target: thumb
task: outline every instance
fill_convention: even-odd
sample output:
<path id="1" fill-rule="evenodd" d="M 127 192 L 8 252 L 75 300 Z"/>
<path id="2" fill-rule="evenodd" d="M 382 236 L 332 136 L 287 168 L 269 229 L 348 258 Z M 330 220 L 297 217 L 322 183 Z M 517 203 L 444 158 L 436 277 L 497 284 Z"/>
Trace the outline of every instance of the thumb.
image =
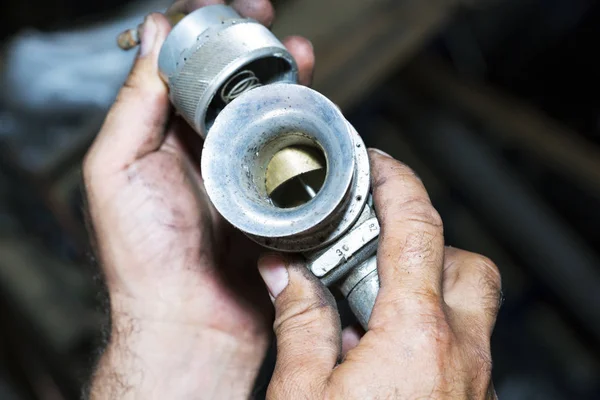
<path id="1" fill-rule="evenodd" d="M 138 29 L 141 44 L 138 56 L 125 84 L 120 91 L 115 102 L 106 117 L 104 124 L 86 158 L 89 169 L 99 169 L 110 174 L 125 169 L 136 160 L 157 149 L 163 140 L 166 125 L 169 119 L 170 111 L 167 87 L 160 77 L 158 69 L 158 56 L 162 45 L 170 29 L 170 25 L 162 15 L 156 13 L 148 15 Z"/>
<path id="2" fill-rule="evenodd" d="M 302 398 L 318 397 L 324 388 L 327 381 L 341 354 L 341 329 L 339 316 L 334 298 L 324 285 L 300 263 L 292 261 L 279 254 L 268 254 L 259 260 L 259 271 L 268 288 L 275 307 L 276 314 L 274 327 L 277 343 L 277 357 L 275 369 L 268 391 L 268 398 L 298 398 L 297 390 L 302 387 L 306 392 Z"/>

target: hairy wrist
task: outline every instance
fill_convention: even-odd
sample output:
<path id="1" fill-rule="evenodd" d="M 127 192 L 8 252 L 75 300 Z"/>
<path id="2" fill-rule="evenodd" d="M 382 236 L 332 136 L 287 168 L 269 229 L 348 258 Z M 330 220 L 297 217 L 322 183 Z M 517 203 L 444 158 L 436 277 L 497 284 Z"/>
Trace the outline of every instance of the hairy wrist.
<path id="1" fill-rule="evenodd" d="M 186 398 L 218 398 L 243 399 L 249 397 L 267 346 L 266 339 L 258 339 L 253 345 L 230 334 L 213 328 L 157 321 L 141 320 L 121 315 L 117 318 L 113 318 L 109 342 L 99 362 L 90 387 L 90 399 L 137 398 Z"/>

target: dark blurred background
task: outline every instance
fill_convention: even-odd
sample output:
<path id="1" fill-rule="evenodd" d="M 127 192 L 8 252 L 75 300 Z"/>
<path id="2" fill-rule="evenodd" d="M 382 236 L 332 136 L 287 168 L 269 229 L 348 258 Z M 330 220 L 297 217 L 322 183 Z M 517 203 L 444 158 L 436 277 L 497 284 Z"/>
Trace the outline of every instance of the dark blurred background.
<path id="1" fill-rule="evenodd" d="M 278 20 L 273 30 L 279 35 L 303 34 L 312 40 L 318 57 L 314 87 L 339 104 L 370 146 L 376 146 L 411 165 L 422 178 L 445 222 L 447 244 L 486 254 L 498 264 L 502 273 L 505 299 L 493 338 L 494 380 L 501 399 L 600 399 L 600 233 L 600 118 L 598 93 L 600 4 L 592 0 L 278 0 Z M 121 30 L 137 25 L 145 13 L 166 8 L 170 0 L 84 2 L 76 0 L 27 0 L 0 4 L 0 399 L 77 399 L 88 376 L 101 340 L 100 327 L 105 321 L 101 292 L 82 218 L 80 163 L 135 56 L 117 49 L 114 38 Z"/>

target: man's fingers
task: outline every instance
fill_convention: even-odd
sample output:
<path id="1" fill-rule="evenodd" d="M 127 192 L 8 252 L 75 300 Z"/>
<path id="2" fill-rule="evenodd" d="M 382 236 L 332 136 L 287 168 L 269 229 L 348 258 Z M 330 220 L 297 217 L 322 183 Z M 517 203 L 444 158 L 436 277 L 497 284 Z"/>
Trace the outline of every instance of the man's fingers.
<path id="1" fill-rule="evenodd" d="M 377 150 L 370 150 L 372 177 L 372 184 L 375 208 L 381 227 L 380 241 L 377 256 L 378 270 L 381 288 L 375 305 L 370 323 L 370 329 L 376 324 L 386 324 L 391 321 L 398 321 L 397 315 L 401 313 L 415 315 L 436 313 L 441 310 L 441 283 L 444 248 L 443 228 L 441 218 L 431 203 L 425 188 L 420 180 L 410 168 Z"/>
<path id="2" fill-rule="evenodd" d="M 447 248 L 445 252 L 444 273 L 444 301 L 452 309 L 454 313 L 476 323 L 489 336 L 494 327 L 501 300 L 501 277 L 498 269 L 492 261 L 481 255 L 454 248 Z"/>
<path id="3" fill-rule="evenodd" d="M 315 61 L 313 48 L 309 40 L 298 36 L 291 36 L 282 41 L 297 62 L 299 70 L 299 83 L 307 86 L 311 84 L 314 71 Z M 233 0 L 230 5 L 239 13 L 243 16 L 252 18 L 269 27 L 273 23 L 275 16 L 275 12 L 271 1 L 267 0 Z M 177 0 L 169 9 L 167 13 L 189 13 L 197 9 L 208 5 L 225 4 L 225 0 Z"/>
<path id="4" fill-rule="evenodd" d="M 279 255 L 269 254 L 259 259 L 259 270 L 274 302 L 276 314 L 274 329 L 277 341 L 277 361 L 269 389 L 268 398 L 294 398 L 294 390 L 302 389 L 306 393 L 318 394 L 323 388 L 340 355 L 341 347 L 341 332 L 339 316 L 333 296 L 303 265 L 293 263 Z"/>
<path id="5" fill-rule="evenodd" d="M 157 61 L 159 50 L 170 29 L 169 24 L 161 14 L 151 14 L 146 19 L 141 30 L 141 43 L 139 55 L 124 86 L 119 93 L 116 101 L 109 112 L 102 128 L 88 154 L 86 161 L 86 173 L 91 171 L 109 174 L 124 169 L 137 159 L 158 148 L 162 142 L 166 124 L 169 118 L 170 111 L 167 88 L 159 76 Z"/>
<path id="6" fill-rule="evenodd" d="M 347 354 L 347 353 L 353 349 L 359 344 L 360 340 L 365 333 L 363 329 L 359 326 L 348 326 L 342 330 L 342 349 L 341 356 L 344 360 Z"/>
<path id="7" fill-rule="evenodd" d="M 234 0 L 230 5 L 243 16 L 255 19 L 262 24 L 268 27 L 271 26 L 275 17 L 275 13 L 272 5 L 269 0 Z"/>
<path id="8" fill-rule="evenodd" d="M 171 5 L 167 11 L 167 14 L 175 14 L 179 13 L 188 14 L 194 11 L 199 8 L 206 6 L 220 4 L 225 4 L 225 0 L 177 0 Z"/>
<path id="9" fill-rule="evenodd" d="M 264 25 L 269 26 L 272 24 L 275 15 L 273 7 L 269 0 L 233 0 L 231 3 L 231 7 L 235 9 L 241 16 L 252 18 L 256 20 Z M 226 4 L 225 0 L 179 0 L 174 2 L 166 13 L 171 14 L 182 13 L 187 14 L 205 6 L 221 4 Z"/>
<path id="10" fill-rule="evenodd" d="M 291 36 L 284 39 L 283 43 L 294 58 L 298 66 L 299 74 L 299 82 L 301 85 L 310 86 L 312 83 L 315 65 L 315 58 L 313 46 L 309 40 L 300 36 Z"/>

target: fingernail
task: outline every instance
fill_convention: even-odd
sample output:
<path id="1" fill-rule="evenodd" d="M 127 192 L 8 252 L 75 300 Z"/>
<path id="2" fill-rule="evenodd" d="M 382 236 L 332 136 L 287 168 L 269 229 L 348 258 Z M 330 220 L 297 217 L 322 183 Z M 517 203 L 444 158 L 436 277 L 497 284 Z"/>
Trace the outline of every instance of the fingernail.
<path id="1" fill-rule="evenodd" d="M 273 301 L 287 286 L 289 281 L 289 277 L 285 261 L 282 257 L 276 254 L 268 254 L 261 257 L 258 262 L 258 266 L 259 272 L 268 289 Z"/>
<path id="2" fill-rule="evenodd" d="M 157 34 L 157 26 L 153 16 L 152 15 L 148 15 L 141 26 L 140 43 L 141 41 L 140 50 L 140 57 L 143 57 L 150 53 L 153 49 Z"/>
<path id="3" fill-rule="evenodd" d="M 388 154 L 379 149 L 375 148 L 370 148 L 370 151 L 374 152 L 380 155 L 391 158 L 393 158 Z"/>

